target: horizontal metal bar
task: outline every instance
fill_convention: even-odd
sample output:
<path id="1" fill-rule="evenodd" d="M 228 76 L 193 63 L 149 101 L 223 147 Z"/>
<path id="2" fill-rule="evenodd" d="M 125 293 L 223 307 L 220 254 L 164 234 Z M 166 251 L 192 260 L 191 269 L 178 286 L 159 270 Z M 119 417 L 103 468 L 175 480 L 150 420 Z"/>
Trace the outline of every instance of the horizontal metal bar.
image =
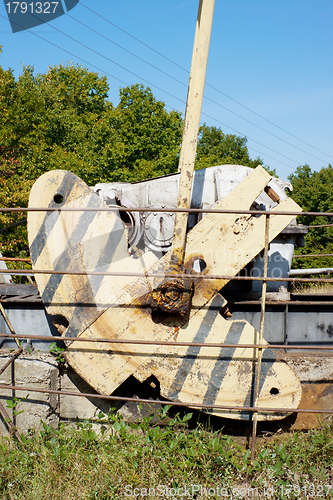
<path id="1" fill-rule="evenodd" d="M 293 306 L 299 306 L 303 307 L 312 306 L 329 306 L 333 308 L 333 297 L 332 300 L 328 300 L 324 301 L 320 300 L 270 300 L 266 301 L 266 305 L 271 306 L 284 306 L 288 305 Z M 20 294 L 12 296 L 11 297 L 9 292 L 8 294 L 3 294 L 2 299 L 2 303 L 6 305 L 15 304 L 39 304 L 43 303 L 45 307 L 51 304 L 44 303 L 39 295 L 35 294 Z M 260 305 L 262 301 L 258 300 L 244 300 L 238 301 L 228 300 L 228 304 L 232 306 L 236 306 L 236 310 L 238 310 L 238 306 L 245 306 Z M 0 286 L 0 293 L 1 291 L 1 284 Z M 314 296 L 310 293 L 311 297 Z M 92 306 L 89 303 L 88 306 Z"/>
<path id="2" fill-rule="evenodd" d="M 333 224 L 322 224 L 318 225 L 310 225 L 306 226 L 309 228 L 307 229 L 315 228 L 330 227 L 332 227 L 333 225 Z"/>
<path id="3" fill-rule="evenodd" d="M 31 263 L 31 258 L 22 258 L 4 257 L 0 257 L 0 261 L 18 262 L 22 262 Z M 294 254 L 293 257 L 293 259 L 299 258 L 310 257 L 326 257 L 328 256 L 333 257 L 333 254 L 304 254 L 298 255 Z"/>
<path id="4" fill-rule="evenodd" d="M 308 216 L 319 217 L 317 216 L 333 217 L 333 212 L 309 212 L 279 211 L 242 210 L 228 209 L 206 209 L 194 208 L 190 209 L 174 208 L 128 208 L 117 206 L 109 206 L 107 207 L 94 207 L 90 208 L 86 207 L 65 207 L 61 208 L 49 207 L 28 207 L 0 208 L 0 212 L 64 212 L 71 211 L 69 212 L 84 211 L 101 212 L 108 211 L 115 212 L 119 211 L 132 212 L 155 212 L 160 213 L 171 212 L 205 213 L 238 214 L 267 215 L 291 215 L 296 217 L 301 215 L 304 216 Z"/>
<path id="5" fill-rule="evenodd" d="M 225 275 L 207 275 L 200 273 L 191 274 L 177 274 L 177 277 L 205 279 L 224 280 L 237 280 L 260 281 L 267 280 L 265 281 L 281 282 L 292 281 L 303 282 L 325 282 L 329 283 L 333 282 L 333 278 L 279 278 L 269 277 L 265 278 L 261 277 Z M 89 275 L 106 276 L 127 276 L 151 278 L 159 277 L 161 278 L 170 277 L 174 277 L 174 274 L 168 273 L 155 273 L 121 272 L 111 271 L 113 272 L 101 271 L 66 271 L 44 270 L 33 270 L 33 274 L 60 275 L 84 275 L 91 276 Z M 1 269 L 0 274 L 31 275 L 31 270 L 19 270 Z"/>
<path id="6" fill-rule="evenodd" d="M 20 262 L 24 262 L 31 263 L 31 259 L 29 258 L 18 258 L 4 257 L 0 257 L 0 261 Z"/>
<path id="7" fill-rule="evenodd" d="M 148 211 L 165 212 L 167 209 L 153 208 L 132 208 L 118 207 L 112 210 L 129 211 Z M 221 213 L 214 209 L 175 209 L 171 208 L 166 211 L 171 212 L 181 210 L 186 211 L 191 210 L 196 212 L 199 210 L 200 212 L 211 213 L 216 212 Z M 23 220 L 15 223 L 9 226 L 0 229 L 0 233 L 1 232 L 8 230 L 19 225 L 27 222 L 27 219 L 23 219 Z M 307 225 L 306 227 L 311 229 L 312 228 L 333 227 L 333 224 L 320 224 L 318 225 Z M 311 212 L 302 212 L 302 215 L 307 215 L 311 214 Z M 318 216 L 324 214 L 324 213 L 315 212 Z M 103 207 L 103 211 L 108 210 L 108 208 Z M 74 210 L 69 208 L 65 210 Z M 11 211 L 10 207 L 7 211 Z M 86 210 L 92 210 L 87 208 Z M 248 211 L 252 213 L 254 211 Z M 259 213 L 263 213 L 260 210 Z M 57 208 L 53 210 L 58 210 Z M 212 210 L 208 212 L 207 210 Z M 93 209 L 96 210 L 98 209 Z"/>
<path id="8" fill-rule="evenodd" d="M 72 396 L 102 399 L 116 401 L 122 401 L 126 402 L 131 401 L 136 403 L 141 403 L 167 405 L 178 406 L 182 407 L 220 410 L 243 411 L 265 413 L 273 412 L 276 413 L 298 413 L 333 414 L 333 410 L 329 410 L 315 409 L 317 410 L 307 409 L 279 408 L 260 407 L 244 406 L 210 405 L 198 403 L 185 403 L 166 400 L 157 400 L 119 396 L 115 396 L 90 393 L 81 393 L 70 391 L 54 390 L 50 389 L 0 384 L 0 389 L 29 392 L 29 393 L 34 392 Z"/>
<path id="9" fill-rule="evenodd" d="M 323 274 L 332 274 L 333 272 L 333 268 L 311 268 L 307 269 L 292 269 L 290 270 L 290 274 L 291 276 L 302 275 Z"/>
<path id="10" fill-rule="evenodd" d="M 13 421 L 10 417 L 6 409 L 0 401 L 0 412 L 3 416 L 5 420 L 8 425 L 10 432 L 10 434 L 15 436 L 18 441 L 23 445 L 20 434 L 14 425 Z"/>
<path id="11" fill-rule="evenodd" d="M 0 261 L 18 262 L 22 262 L 31 263 L 31 258 L 22 258 L 4 257 L 0 257 Z M 333 257 L 333 254 L 298 254 L 300 255 L 294 254 L 293 257 L 293 259 L 299 258 L 312 257 Z"/>
<path id="12" fill-rule="evenodd" d="M 271 344 L 241 344 L 219 343 L 180 342 L 170 341 L 148 340 L 118 339 L 74 337 L 52 336 L 18 334 L 14 335 L 5 333 L 0 333 L 0 338 L 11 339 L 24 339 L 52 341 L 84 342 L 93 343 L 127 344 L 138 345 L 146 345 L 187 347 L 194 346 L 198 347 L 223 348 L 256 348 L 285 350 L 286 348 L 294 350 L 333 350 L 333 345 L 307 345 Z"/>
<path id="13" fill-rule="evenodd" d="M 277 306 L 288 305 L 293 306 L 297 305 L 304 306 L 311 306 L 315 305 L 322 306 L 333 306 L 333 296 L 332 300 L 322 301 L 318 300 L 313 300 L 309 301 L 305 300 L 266 300 L 266 305 L 271 306 Z M 260 305 L 262 301 L 258 300 L 239 300 L 241 301 L 228 300 L 228 306 Z M 311 294 L 309 295 L 312 297 L 314 296 Z M 333 308 L 332 311 L 333 313 Z"/>

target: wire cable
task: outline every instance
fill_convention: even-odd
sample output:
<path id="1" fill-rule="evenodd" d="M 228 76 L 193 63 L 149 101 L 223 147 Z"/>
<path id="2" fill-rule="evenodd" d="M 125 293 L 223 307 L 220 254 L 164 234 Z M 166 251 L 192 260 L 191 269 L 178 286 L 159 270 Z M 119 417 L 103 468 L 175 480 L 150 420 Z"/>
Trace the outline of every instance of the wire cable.
<path id="1" fill-rule="evenodd" d="M 106 36 L 87 25 L 73 16 L 67 13 L 66 15 L 75 21 L 101 37 L 119 48 L 163 74 L 185 87 L 189 86 L 188 85 L 175 77 L 154 65 L 145 59 L 130 51 L 121 45 L 112 40 Z M 300 151 L 322 162 L 326 163 L 326 161 L 318 157 L 291 143 L 271 132 L 260 126 L 248 119 L 242 116 L 225 106 L 209 97 L 204 95 L 204 99 L 209 101 L 234 115 L 268 134 L 275 138 Z M 219 91 L 214 86 L 213 89 Z M 184 71 L 188 71 L 183 68 Z M 205 85 L 211 86 L 207 84 Z"/>
<path id="2" fill-rule="evenodd" d="M 109 58 L 91 48 L 55 27 L 45 22 L 57 32 L 58 32 L 82 46 L 105 59 L 138 78 L 144 81 L 149 85 L 165 93 L 185 105 L 184 101 L 176 96 L 143 78 L 135 73 Z M 126 85 L 128 85 L 127 83 L 93 64 L 54 43 L 32 31 L 27 29 L 28 32 L 47 42 L 61 50 L 91 66 Z M 244 137 L 256 143 L 293 162 L 297 164 L 301 163 L 294 160 L 259 142 L 231 127 L 217 119 L 205 113 L 201 113 L 209 118 L 214 120 Z M 288 164 L 282 163 L 284 165 L 293 170 L 296 170 Z M 270 157 L 272 159 L 281 163 L 280 161 Z M 6 19 L 1 13 L 0 16 Z M 38 19 L 38 16 L 33 16 Z M 21 27 L 17 22 L 16 24 Z"/>
<path id="3" fill-rule="evenodd" d="M 295 160 L 294 160 L 283 154 L 278 152 L 275 150 L 253 139 L 248 136 L 246 136 L 237 130 L 225 124 L 219 120 L 203 112 L 202 111 L 202 115 L 204 115 L 211 119 L 216 121 L 224 126 L 229 128 L 237 133 L 247 139 L 249 139 L 259 145 L 266 148 L 271 151 L 295 163 L 299 165 L 300 163 Z M 293 170 L 295 170 L 295 168 L 288 165 L 284 163 L 284 165 L 292 169 Z"/>
<path id="4" fill-rule="evenodd" d="M 107 60 L 118 66 L 136 77 L 144 81 L 153 87 L 165 93 L 185 105 L 185 102 L 181 99 L 174 95 L 133 72 L 118 63 L 117 63 L 108 57 L 93 49 L 84 44 L 73 37 L 54 27 L 55 26 L 50 26 L 54 29 L 63 35 L 74 41 L 80 45 Z M 259 142 L 248 136 L 246 136 L 241 132 L 231 127 L 217 119 L 205 113 L 201 113 L 204 115 L 211 119 L 212 119 L 234 131 L 244 137 L 261 146 L 266 148 L 271 151 L 299 165 L 301 162 L 296 161 L 281 153 Z M 290 165 L 285 164 L 285 166 L 294 170 Z"/>
<path id="5" fill-rule="evenodd" d="M 329 158 L 333 159 L 332 155 L 330 155 L 305 141 L 276 124 L 266 118 L 227 94 L 207 82 L 206 85 L 234 102 L 248 111 L 254 114 L 271 125 L 275 127 L 311 148 L 323 154 Z M 189 74 L 189 71 L 174 61 L 130 33 L 120 27 L 81 2 L 79 4 L 122 32 L 166 60 L 182 70 Z M 316 159 L 326 163 L 326 161 L 315 156 L 271 133 L 250 121 L 244 118 L 225 107 L 215 102 L 218 105 L 252 124 L 260 129 L 297 149 L 311 156 Z"/>

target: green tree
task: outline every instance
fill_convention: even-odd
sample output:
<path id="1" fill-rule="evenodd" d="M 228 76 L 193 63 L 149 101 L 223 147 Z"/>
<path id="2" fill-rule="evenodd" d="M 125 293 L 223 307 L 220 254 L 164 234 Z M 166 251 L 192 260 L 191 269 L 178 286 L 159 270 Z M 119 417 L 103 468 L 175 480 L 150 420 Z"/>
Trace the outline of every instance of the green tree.
<path id="1" fill-rule="evenodd" d="M 26 206 L 31 185 L 44 172 L 54 169 L 64 169 L 72 171 L 90 185 L 100 182 L 123 181 L 131 182 L 168 174 L 177 171 L 183 124 L 180 112 L 166 110 L 165 104 L 155 98 L 150 88 L 137 84 L 120 89 L 119 104 L 115 106 L 107 100 L 108 86 L 106 78 L 77 65 L 53 66 L 44 74 L 35 75 L 32 66 L 24 67 L 21 76 L 16 80 L 11 70 L 4 70 L 0 65 L 0 171 L 1 205 L 9 207 Z M 250 160 L 245 138 L 225 134 L 219 129 L 204 125 L 200 130 L 196 168 L 204 168 L 219 164 L 234 163 L 253 167 L 263 162 L 259 159 Z M 6 255 L 13 255 L 28 251 L 26 234 L 20 225 L 12 230 L 0 233 L 0 246 Z M 1 214 L 1 225 L 5 227 L 18 222 L 22 214 Z"/>
<path id="2" fill-rule="evenodd" d="M 8 208 L 22 207 L 26 207 L 29 194 L 32 182 L 28 182 L 16 173 L 20 162 L 13 155 L 5 151 L 5 148 L 0 146 L 0 206 Z M 20 212 L 0 212 L 0 252 L 9 257 L 28 257 L 28 252 L 27 236 L 25 223 L 26 213 Z"/>
<path id="3" fill-rule="evenodd" d="M 48 170 L 59 168 L 71 170 L 88 182 L 93 182 L 96 175 L 96 182 L 101 178 L 98 171 L 99 161 L 89 143 L 92 132 L 101 119 L 107 108 L 106 95 L 107 86 L 106 79 L 79 67 L 61 67 L 51 68 L 47 74 L 35 76 L 32 67 L 25 67 L 17 82 L 11 70 L 5 71 L 0 65 L 0 206 L 10 208 L 27 205 L 30 189 L 35 179 Z M 26 214 L 18 212 L 0 212 L 1 231 L 0 236 L 0 250 L 7 256 L 24 256 L 28 251 L 26 228 L 20 225 L 8 230 L 4 229 L 25 218 Z"/>
<path id="4" fill-rule="evenodd" d="M 109 122 L 110 128 L 113 133 L 111 137 L 113 143 L 109 144 L 108 155 L 110 162 L 110 169 L 111 179 L 115 181 L 136 181 L 171 173 L 177 170 L 182 130 L 182 121 L 180 112 L 173 111 L 167 112 L 165 108 L 165 104 L 154 97 L 150 88 L 146 88 L 138 84 L 120 90 L 120 101 L 117 107 L 109 110 Z"/>
<path id="5" fill-rule="evenodd" d="M 308 164 L 297 168 L 294 174 L 289 175 L 289 179 L 294 188 L 291 197 L 301 206 L 304 211 L 311 212 L 333 212 L 333 168 L 331 164 L 317 172 L 312 171 Z M 311 229 L 311 226 L 333 224 L 332 218 L 323 216 L 319 217 L 303 216 L 298 216 L 298 222 L 309 226 L 309 232 L 305 239 L 305 247 L 297 250 L 296 254 L 333 254 L 333 227 L 324 227 Z M 299 268 L 332 267 L 332 257 L 322 257 L 318 258 L 310 257 L 308 258 L 300 258 L 296 260 L 294 266 Z"/>
<path id="6" fill-rule="evenodd" d="M 0 206 L 9 207 L 26 206 L 32 182 L 45 172 L 54 169 L 64 169 L 72 171 L 90 185 L 100 182 L 123 180 L 134 181 L 176 171 L 182 128 L 181 114 L 174 111 L 166 112 L 164 103 L 155 99 L 150 89 L 137 85 L 121 89 L 119 106 L 114 107 L 107 99 L 107 79 L 78 66 L 69 65 L 50 68 L 46 74 L 34 75 L 33 67 L 25 67 L 17 81 L 11 70 L 5 71 L 0 65 L 0 136 L 1 140 L 0 161 Z M 19 226 L 11 230 L 0 232 L 0 246 L 7 256 L 12 256 L 28 250 L 25 230 Z M 0 213 L 2 229 L 19 221 L 23 214 Z"/>
<path id="7" fill-rule="evenodd" d="M 263 165 L 263 161 L 259 158 L 254 160 L 250 159 L 247 147 L 247 138 L 229 134 L 224 134 L 220 128 L 214 127 L 210 127 L 205 124 L 200 127 L 198 141 L 196 165 L 196 169 L 204 168 L 215 165 L 232 164 L 244 165 L 253 168 L 259 165 Z"/>

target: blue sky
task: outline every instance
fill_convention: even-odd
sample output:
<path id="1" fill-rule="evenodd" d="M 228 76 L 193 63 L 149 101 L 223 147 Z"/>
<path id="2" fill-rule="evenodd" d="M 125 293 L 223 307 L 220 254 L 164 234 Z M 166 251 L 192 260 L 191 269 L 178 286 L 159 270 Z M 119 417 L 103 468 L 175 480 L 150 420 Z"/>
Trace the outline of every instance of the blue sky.
<path id="1" fill-rule="evenodd" d="M 202 114 L 202 122 L 219 127 L 226 133 L 247 136 L 251 158 L 261 157 L 282 178 L 286 178 L 298 165 L 309 164 L 314 171 L 333 163 L 332 119 L 333 113 L 333 0 L 235 0 L 227 2 L 216 0 L 215 10 Z M 120 87 L 136 83 L 150 86 L 156 98 L 165 102 L 166 106 L 184 112 L 198 4 L 198 0 L 140 1 L 84 0 L 67 14 L 47 24 L 25 31 L 12 34 L 4 3 L 0 3 L 0 44 L 3 48 L 0 63 L 5 69 L 12 68 L 16 77 L 20 75 L 23 65 L 33 65 L 36 73 L 45 73 L 50 66 L 75 62 L 107 76 L 110 85 L 109 98 L 116 106 Z"/>

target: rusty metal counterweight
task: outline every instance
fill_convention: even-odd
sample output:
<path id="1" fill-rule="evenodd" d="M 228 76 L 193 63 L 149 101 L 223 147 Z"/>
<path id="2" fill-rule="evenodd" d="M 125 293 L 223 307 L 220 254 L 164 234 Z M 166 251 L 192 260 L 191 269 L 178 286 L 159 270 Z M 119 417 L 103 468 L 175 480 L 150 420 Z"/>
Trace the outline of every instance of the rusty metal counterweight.
<path id="1" fill-rule="evenodd" d="M 198 403 L 193 403 L 190 406 L 199 408 L 214 408 L 224 410 L 246 411 L 251 412 L 255 415 L 261 412 L 272 412 L 273 410 L 266 407 L 256 405 L 237 407 L 218 405 L 206 405 Z M 251 347 L 260 349 L 285 349 L 286 345 L 264 345 L 259 342 L 251 344 L 238 344 L 226 343 L 222 344 L 214 343 L 206 343 L 197 343 L 198 347 L 212 347 L 219 348 L 223 346 L 227 348 L 244 348 Z M 124 344 L 150 344 L 170 346 L 186 346 L 190 347 L 193 343 L 177 342 L 159 342 L 128 339 L 119 339 L 117 343 Z M 87 397 L 91 394 L 82 394 L 64 391 L 35 390 L 35 388 L 25 388 L 22 386 L 16 386 L 0 385 L 1 389 L 22 390 L 41 392 L 45 392 L 75 396 Z M 293 350 L 305 349 L 310 350 L 319 351 L 324 348 L 330 352 L 333 348 L 332 346 L 314 346 L 304 345 L 292 346 L 288 345 L 288 349 Z M 36 274 L 56 274 L 81 275 L 86 273 L 64 270 L 63 273 L 60 271 L 35 269 Z M 156 401 L 141 399 L 135 399 L 135 402 L 139 402 L 153 404 L 172 404 L 180 406 L 189 406 L 187 403 L 181 403 L 170 400 L 164 401 Z M 301 279 L 293 278 L 284 278 L 279 281 L 315 282 L 332 282 L 332 279 L 306 278 Z M 315 410 L 303 408 L 304 409 L 292 409 L 294 413 L 333 414 L 333 410 Z M 112 344 L 117 342 L 113 339 L 98 338 L 92 339 L 72 338 L 73 342 L 79 341 L 108 343 Z M 250 276 L 244 276 L 240 277 L 228 276 L 233 279 L 260 281 L 278 281 L 279 279 L 261 277 L 257 278 Z M 122 275 L 133 275 L 133 273 L 100 273 L 92 271 L 92 275 Z M 131 401 L 133 398 L 122 398 L 115 396 L 106 396 L 105 399 L 125 401 Z M 199 277 L 202 279 L 214 279 L 224 277 L 220 275 L 205 275 Z M 280 413 L 290 413 L 291 409 L 286 407 L 273 409 Z M 45 336 L 26 336 L 22 335 L 15 338 L 41 338 L 45 340 Z M 18 271 L 19 274 L 23 275 L 30 271 Z M 63 339 L 62 337 L 51 337 L 52 340 Z M 255 450 L 255 437 L 251 447 Z M 1 334 L 0 337 L 10 337 L 5 334 Z M 101 397 L 98 393 L 91 397 Z M 152 277 L 159 273 L 151 273 Z M 150 274 L 144 273 L 145 278 Z M 138 277 L 143 275 L 137 272 Z M 0 260 L 7 260 L 5 257 Z"/>

